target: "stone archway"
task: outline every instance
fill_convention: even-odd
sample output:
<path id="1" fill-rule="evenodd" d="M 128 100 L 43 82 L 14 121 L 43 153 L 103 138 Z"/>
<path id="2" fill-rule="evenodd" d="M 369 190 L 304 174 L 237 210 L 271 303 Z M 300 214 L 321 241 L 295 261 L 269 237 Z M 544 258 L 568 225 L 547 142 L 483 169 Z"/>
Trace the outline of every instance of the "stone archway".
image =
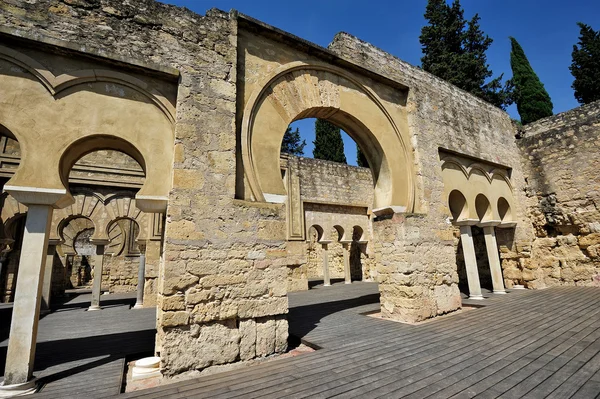
<path id="1" fill-rule="evenodd" d="M 375 190 L 373 209 L 391 208 L 396 212 L 413 211 L 415 202 L 415 196 L 413 163 L 408 138 L 406 116 L 404 112 L 398 110 L 392 115 L 377 94 L 348 72 L 330 65 L 314 63 L 293 62 L 282 66 L 262 81 L 246 102 L 241 127 L 241 151 L 244 173 L 243 196 L 259 201 L 274 202 L 285 202 L 286 190 L 280 175 L 279 155 L 284 132 L 290 123 L 299 119 L 314 117 L 328 120 L 344 129 L 357 143 L 363 151 L 372 170 Z"/>

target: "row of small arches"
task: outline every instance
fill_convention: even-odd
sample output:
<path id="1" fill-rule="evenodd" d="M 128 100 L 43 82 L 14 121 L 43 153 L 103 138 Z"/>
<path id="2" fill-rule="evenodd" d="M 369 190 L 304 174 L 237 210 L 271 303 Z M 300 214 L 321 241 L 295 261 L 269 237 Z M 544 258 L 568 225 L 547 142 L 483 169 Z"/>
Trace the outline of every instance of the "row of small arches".
<path id="1" fill-rule="evenodd" d="M 470 220 L 477 220 L 480 222 L 489 222 L 510 223 L 514 222 L 511 206 L 508 200 L 504 197 L 500 197 L 495 201 L 491 202 L 484 194 L 477 194 L 473 200 L 469 201 L 461 191 L 457 190 L 452 190 L 449 195 L 448 200 L 449 208 L 452 216 L 453 222 L 460 222 Z"/>
<path id="2" fill-rule="evenodd" d="M 311 230 L 316 232 L 316 241 L 321 243 L 332 242 L 366 242 L 367 238 L 363 227 L 357 225 L 345 228 L 340 225 L 335 225 L 330 229 L 324 229 L 320 224 L 314 224 L 308 228 L 308 236 L 311 237 Z"/>

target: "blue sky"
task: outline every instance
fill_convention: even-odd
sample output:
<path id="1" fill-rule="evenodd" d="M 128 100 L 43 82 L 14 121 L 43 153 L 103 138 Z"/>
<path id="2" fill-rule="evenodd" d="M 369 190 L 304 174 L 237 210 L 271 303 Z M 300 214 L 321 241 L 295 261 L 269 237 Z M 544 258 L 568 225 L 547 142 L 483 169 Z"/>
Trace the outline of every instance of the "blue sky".
<path id="1" fill-rule="evenodd" d="M 568 68 L 571 62 L 572 47 L 577 41 L 579 30 L 576 23 L 580 21 L 589 24 L 596 30 L 600 29 L 600 0 L 461 0 L 466 19 L 479 12 L 482 30 L 495 40 L 487 54 L 489 63 L 495 77 L 502 73 L 507 78 L 512 76 L 509 57 L 510 47 L 508 36 L 514 36 L 521 44 L 534 69 L 544 84 L 552 99 L 555 113 L 562 112 L 578 106 L 571 88 L 573 79 Z M 427 0 L 381 0 L 377 1 L 339 0 L 305 0 L 301 1 L 249 0 L 171 0 L 164 2 L 186 7 L 200 14 L 213 7 L 228 11 L 234 9 L 322 46 L 326 47 L 338 31 L 345 31 L 373 44 L 413 65 L 420 65 L 421 49 L 419 41 L 420 30 L 425 23 L 423 16 Z M 304 154 L 311 156 L 314 136 L 314 124 L 309 121 L 298 121 L 297 125 L 308 143 Z M 355 162 L 355 146 L 350 137 L 345 137 L 346 154 L 350 164 Z M 512 117 L 519 119 L 516 107 L 512 106 L 507 110 Z"/>

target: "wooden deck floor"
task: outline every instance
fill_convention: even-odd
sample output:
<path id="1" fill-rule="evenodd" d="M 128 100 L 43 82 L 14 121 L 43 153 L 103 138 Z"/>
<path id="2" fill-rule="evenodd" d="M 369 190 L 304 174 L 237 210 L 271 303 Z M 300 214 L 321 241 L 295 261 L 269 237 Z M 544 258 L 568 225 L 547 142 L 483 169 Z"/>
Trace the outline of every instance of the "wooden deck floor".
<path id="1" fill-rule="evenodd" d="M 43 386 L 40 392 L 30 396 L 37 399 L 90 398 L 113 396 L 120 393 L 125 357 L 132 354 L 142 353 L 152 355 L 155 337 L 155 309 L 129 310 L 136 300 L 134 294 L 103 295 L 101 300 L 103 311 L 87 312 L 91 296 L 87 294 L 74 296 L 70 300 L 53 306 L 53 312 L 41 318 L 39 325 L 34 374 Z M 0 376 L 4 371 L 10 312 L 0 316 L 0 324 L 5 328 L 0 328 Z"/>
<path id="2" fill-rule="evenodd" d="M 238 371 L 223 373 L 125 395 L 129 398 L 312 398 L 342 397 L 347 398 L 472 398 L 543 398 L 594 398 L 600 394 L 600 288 L 559 288 L 540 291 L 516 291 L 503 296 L 496 295 L 485 301 L 486 307 L 470 310 L 414 326 L 368 317 L 360 313 L 378 310 L 378 296 L 375 284 L 359 283 L 350 286 L 338 285 L 290 295 L 290 332 L 323 349 L 310 354 L 279 360 Z"/>
<path id="3" fill-rule="evenodd" d="M 600 288 L 557 288 L 539 291 L 515 291 L 504 296 L 492 295 L 486 301 L 474 302 L 487 306 L 440 318 L 416 326 L 392 322 L 362 315 L 379 309 L 377 287 L 371 283 L 357 283 L 351 285 L 337 284 L 327 288 L 320 286 L 307 292 L 290 294 L 290 332 L 321 349 L 309 354 L 289 358 L 119 396 L 125 398 L 324 398 L 332 397 L 389 398 L 401 397 L 414 398 L 543 398 L 600 398 Z M 117 396 L 125 354 L 154 347 L 154 314 L 153 310 L 131 311 L 125 299 L 115 298 L 103 312 L 84 312 L 85 305 L 76 301 L 64 304 L 41 321 L 35 372 L 47 381 L 45 389 L 33 397 L 62 398 L 74 397 L 95 398 Z M 0 347 L 0 361 L 5 356 Z"/>

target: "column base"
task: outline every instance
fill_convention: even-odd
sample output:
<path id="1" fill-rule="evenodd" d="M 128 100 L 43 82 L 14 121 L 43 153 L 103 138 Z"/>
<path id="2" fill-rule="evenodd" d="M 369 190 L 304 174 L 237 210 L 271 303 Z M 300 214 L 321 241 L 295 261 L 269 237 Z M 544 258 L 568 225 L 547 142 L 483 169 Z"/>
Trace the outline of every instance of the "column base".
<path id="1" fill-rule="evenodd" d="M 515 285 L 511 288 L 516 289 L 526 289 L 524 285 Z"/>
<path id="2" fill-rule="evenodd" d="M 485 299 L 482 294 L 481 296 L 480 294 L 478 295 L 471 295 L 467 298 L 469 299 L 476 300 L 483 300 Z"/>
<path id="3" fill-rule="evenodd" d="M 143 304 L 137 303 L 136 301 L 136 304 L 131 308 L 134 309 L 142 309 L 144 307 Z"/>
<path id="4" fill-rule="evenodd" d="M 497 290 L 499 291 L 494 290 L 493 293 L 496 294 L 507 294 L 507 292 L 503 290 Z"/>
<path id="5" fill-rule="evenodd" d="M 102 310 L 102 308 L 100 306 L 96 305 L 91 305 L 88 309 L 88 311 L 95 311 Z"/>
<path id="6" fill-rule="evenodd" d="M 327 287 L 331 286 L 331 284 L 328 284 L 324 283 L 324 286 Z"/>
<path id="7" fill-rule="evenodd" d="M 345 284 L 352 284 L 352 282 L 350 281 L 345 281 Z"/>
<path id="8" fill-rule="evenodd" d="M 18 384 L 4 385 L 4 381 L 0 382 L 0 398 L 9 398 L 19 396 L 32 394 L 37 391 L 37 380 L 38 379 L 34 378 L 24 383 Z"/>

